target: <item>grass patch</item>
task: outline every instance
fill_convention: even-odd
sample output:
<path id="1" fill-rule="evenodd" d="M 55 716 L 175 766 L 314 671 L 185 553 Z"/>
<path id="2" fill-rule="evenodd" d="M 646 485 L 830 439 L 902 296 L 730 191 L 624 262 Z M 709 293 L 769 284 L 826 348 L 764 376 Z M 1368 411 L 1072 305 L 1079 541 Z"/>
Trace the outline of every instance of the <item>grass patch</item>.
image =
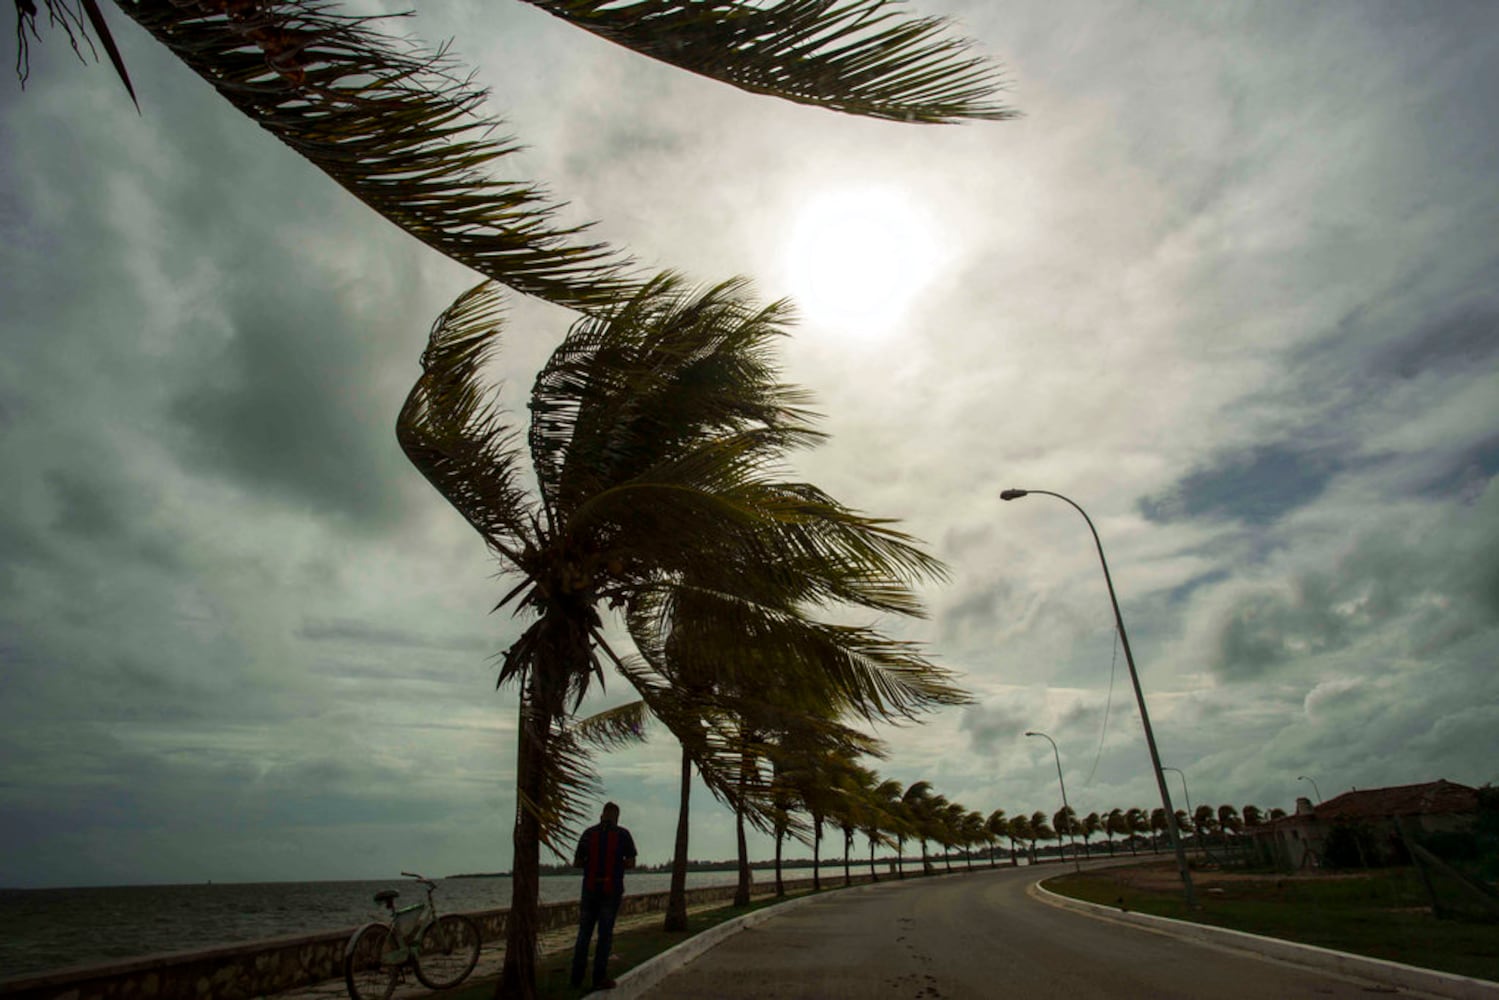
<path id="1" fill-rule="evenodd" d="M 1272 873 L 1250 876 L 1237 873 L 1195 872 L 1193 879 L 1201 909 L 1188 911 L 1172 862 L 1053 877 L 1043 883 L 1048 890 L 1070 897 L 1144 913 L 1222 927 L 1482 979 L 1499 981 L 1499 924 L 1440 920 L 1433 917 L 1418 875 L 1409 867 L 1356 873 L 1285 876 Z"/>
<path id="2" fill-rule="evenodd" d="M 764 897 L 742 907 L 728 906 L 689 914 L 687 930 L 669 933 L 661 929 L 660 922 L 664 915 L 648 926 L 615 931 L 609 972 L 616 978 L 673 947 L 721 923 L 785 901 L 774 897 Z M 569 983 L 572 955 L 570 950 L 543 955 L 538 962 L 538 996 L 544 1000 L 574 1000 L 589 994 L 589 988 L 573 988 Z M 490 1000 L 494 994 L 496 978 L 490 976 L 444 994 L 444 1000 Z M 797 898 L 801 894 L 788 894 L 786 899 Z"/>

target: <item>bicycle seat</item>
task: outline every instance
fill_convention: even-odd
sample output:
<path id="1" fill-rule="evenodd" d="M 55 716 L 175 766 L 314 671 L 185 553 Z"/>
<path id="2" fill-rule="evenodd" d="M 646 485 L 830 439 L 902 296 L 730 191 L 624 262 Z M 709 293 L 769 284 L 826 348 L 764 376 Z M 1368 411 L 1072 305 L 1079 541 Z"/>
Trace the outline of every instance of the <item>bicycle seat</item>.
<path id="1" fill-rule="evenodd" d="M 394 890 L 383 890 L 376 893 L 373 898 L 375 903 L 388 903 L 399 897 L 399 892 Z"/>

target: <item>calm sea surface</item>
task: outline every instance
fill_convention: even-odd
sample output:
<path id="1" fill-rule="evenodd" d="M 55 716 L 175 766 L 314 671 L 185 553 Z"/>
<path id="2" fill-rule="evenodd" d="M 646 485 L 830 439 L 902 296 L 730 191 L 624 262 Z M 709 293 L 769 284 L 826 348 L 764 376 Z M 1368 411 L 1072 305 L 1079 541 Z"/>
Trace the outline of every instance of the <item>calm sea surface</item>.
<path id="1" fill-rule="evenodd" d="M 421 888 L 409 879 L 382 881 L 244 883 L 19 890 L 0 890 L 0 980 L 66 966 L 93 964 L 154 953 L 203 949 L 226 944 L 355 927 L 384 912 L 371 901 L 375 891 L 390 888 L 403 892 L 398 905 L 421 901 Z M 506 907 L 511 899 L 508 877 L 439 880 L 435 899 L 440 912 L 461 912 Z M 580 890 L 577 874 L 541 877 L 542 901 L 572 900 Z M 627 875 L 628 894 L 667 890 L 670 873 L 640 872 Z M 734 883 L 738 877 L 734 871 L 688 873 L 688 887 Z M 811 869 L 786 869 L 786 878 L 809 877 Z M 773 872 L 755 871 L 756 882 L 773 880 Z M 823 866 L 824 874 L 841 871 L 841 864 Z"/>

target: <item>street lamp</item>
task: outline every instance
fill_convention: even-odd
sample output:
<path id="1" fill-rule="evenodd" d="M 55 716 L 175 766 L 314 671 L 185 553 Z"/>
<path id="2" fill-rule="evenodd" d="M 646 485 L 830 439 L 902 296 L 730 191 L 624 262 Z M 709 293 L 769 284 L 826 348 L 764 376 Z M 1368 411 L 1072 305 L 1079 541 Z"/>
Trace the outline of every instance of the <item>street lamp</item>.
<path id="1" fill-rule="evenodd" d="M 1314 779 L 1304 775 L 1302 776 L 1298 776 L 1298 780 L 1306 780 L 1310 782 L 1316 795 L 1319 805 L 1322 801 L 1322 797 Z"/>
<path id="2" fill-rule="evenodd" d="M 1114 613 L 1119 636 L 1124 650 L 1152 762 L 1154 773 L 1165 812 L 1165 816 L 1188 906 L 1193 909 L 1197 908 L 1194 888 L 1169 793 L 1164 777 L 1142 690 L 1101 542 L 1092 521 L 1082 507 L 1063 494 L 1042 490 L 1006 489 L 1000 495 L 1001 500 L 1010 501 L 1032 494 L 1048 495 L 1066 502 L 1082 515 L 1094 538 Z"/>
<path id="3" fill-rule="evenodd" d="M 1065 790 L 1065 785 L 1057 746 L 1054 740 L 1044 732 L 1034 731 L 1026 731 L 1024 735 L 1028 737 L 1039 736 L 1046 739 L 1052 746 L 1054 754 L 1064 807 L 1063 816 L 1069 820 L 1069 838 L 1074 850 L 1073 860 L 1076 872 L 1080 873 L 1080 864 L 1076 851 L 1075 833 L 1073 831 L 1072 817 Z"/>

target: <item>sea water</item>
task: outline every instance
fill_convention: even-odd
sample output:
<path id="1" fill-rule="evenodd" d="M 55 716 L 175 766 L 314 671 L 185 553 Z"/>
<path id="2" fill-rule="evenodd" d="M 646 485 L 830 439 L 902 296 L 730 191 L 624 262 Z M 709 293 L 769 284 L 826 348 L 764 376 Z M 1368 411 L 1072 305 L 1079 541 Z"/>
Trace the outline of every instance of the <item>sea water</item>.
<path id="1" fill-rule="evenodd" d="M 229 944 L 347 929 L 384 916 L 384 908 L 372 902 L 373 894 L 386 888 L 401 891 L 398 907 L 423 900 L 422 886 L 409 879 L 370 881 L 242 883 L 13 890 L 0 888 L 0 980 L 69 966 L 88 965 L 158 953 L 199 950 Z M 442 879 L 434 896 L 439 912 L 464 912 L 508 907 L 511 881 L 502 877 Z M 539 893 L 543 902 L 572 900 L 580 892 L 578 875 L 541 876 Z M 631 872 L 627 877 L 627 894 L 649 893 L 669 889 L 670 872 Z M 736 871 L 688 872 L 688 887 L 734 884 Z M 810 877 L 810 868 L 787 868 L 782 876 L 789 879 Z M 824 879 L 841 876 L 841 863 L 823 866 Z M 773 871 L 755 870 L 756 884 L 773 882 Z"/>

